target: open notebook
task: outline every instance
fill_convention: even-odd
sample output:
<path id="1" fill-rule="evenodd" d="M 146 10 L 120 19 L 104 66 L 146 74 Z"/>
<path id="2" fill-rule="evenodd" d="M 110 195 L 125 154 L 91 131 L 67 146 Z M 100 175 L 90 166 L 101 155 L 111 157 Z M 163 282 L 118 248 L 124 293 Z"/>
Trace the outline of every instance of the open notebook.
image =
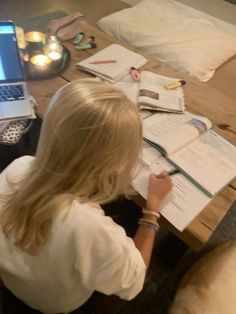
<path id="1" fill-rule="evenodd" d="M 95 54 L 90 57 L 85 59 L 77 64 L 78 69 L 88 72 L 104 79 L 113 83 L 119 80 L 124 76 L 129 73 L 131 67 L 139 68 L 147 62 L 148 60 L 141 55 L 134 52 L 118 44 L 112 44 Z M 94 64 L 93 62 L 101 61 L 102 60 L 116 60 L 112 63 L 98 64 Z"/>

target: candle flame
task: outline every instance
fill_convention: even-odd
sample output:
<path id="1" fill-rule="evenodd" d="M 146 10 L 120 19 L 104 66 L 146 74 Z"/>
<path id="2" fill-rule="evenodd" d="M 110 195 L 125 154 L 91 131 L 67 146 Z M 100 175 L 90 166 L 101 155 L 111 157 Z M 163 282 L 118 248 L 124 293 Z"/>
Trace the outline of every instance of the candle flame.
<path id="1" fill-rule="evenodd" d="M 40 67 L 43 67 L 49 64 L 50 62 L 51 64 L 51 60 L 45 55 L 36 55 L 34 56 L 30 59 L 31 63 Z"/>

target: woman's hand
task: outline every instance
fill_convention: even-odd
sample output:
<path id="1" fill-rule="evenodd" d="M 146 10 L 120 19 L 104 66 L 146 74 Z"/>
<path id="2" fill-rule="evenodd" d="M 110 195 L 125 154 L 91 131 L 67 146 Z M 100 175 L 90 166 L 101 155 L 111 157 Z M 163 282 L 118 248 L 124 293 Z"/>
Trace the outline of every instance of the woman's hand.
<path id="1" fill-rule="evenodd" d="M 171 190 L 173 185 L 172 181 L 170 176 L 169 176 L 167 171 L 162 171 L 161 173 L 157 175 L 152 173 L 149 178 L 148 192 L 147 203 L 147 209 L 152 210 L 159 211 L 160 205 L 162 201 Z"/>

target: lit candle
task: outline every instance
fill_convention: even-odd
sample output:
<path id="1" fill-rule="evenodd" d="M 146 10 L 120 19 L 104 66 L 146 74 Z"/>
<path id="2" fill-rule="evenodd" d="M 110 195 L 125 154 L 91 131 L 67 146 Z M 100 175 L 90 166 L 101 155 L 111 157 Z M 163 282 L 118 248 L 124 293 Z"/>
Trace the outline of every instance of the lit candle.
<path id="1" fill-rule="evenodd" d="M 35 56 L 31 57 L 30 62 L 36 66 L 43 69 L 44 68 L 51 63 L 51 59 L 47 56 L 42 54 L 43 55 L 33 55 Z"/>
<path id="2" fill-rule="evenodd" d="M 53 61 L 55 61 L 61 59 L 63 52 L 63 47 L 60 43 L 56 42 L 51 42 L 47 44 L 46 44 L 44 48 L 44 51 L 47 56 Z"/>
<path id="3" fill-rule="evenodd" d="M 46 36 L 44 33 L 35 31 L 30 31 L 32 32 L 27 32 L 25 35 L 25 40 L 29 42 L 41 42 L 45 40 Z"/>
<path id="4" fill-rule="evenodd" d="M 34 31 L 30 31 L 32 32 L 27 32 L 25 35 L 25 39 L 27 43 L 27 48 L 32 51 L 40 49 L 42 49 L 45 41 L 46 35 L 47 34 L 43 34 L 45 33 Z"/>

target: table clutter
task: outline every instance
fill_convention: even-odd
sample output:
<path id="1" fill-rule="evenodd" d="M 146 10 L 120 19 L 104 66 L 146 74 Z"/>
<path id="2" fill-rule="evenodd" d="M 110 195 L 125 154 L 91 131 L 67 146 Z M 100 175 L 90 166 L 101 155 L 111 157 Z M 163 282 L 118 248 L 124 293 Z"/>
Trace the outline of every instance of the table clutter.
<path id="1" fill-rule="evenodd" d="M 17 26 L 17 39 L 24 65 L 27 79 L 43 79 L 51 77 L 62 72 L 67 66 L 70 60 L 70 51 L 63 45 L 63 41 L 71 41 L 75 46 L 75 50 L 85 50 L 98 47 L 95 41 L 95 36 L 86 34 L 86 26 L 87 20 L 85 16 L 78 12 L 73 13 L 73 14 L 51 21 L 48 26 L 48 32 L 46 33 L 34 30 L 28 32 L 24 34 L 24 30 Z"/>

